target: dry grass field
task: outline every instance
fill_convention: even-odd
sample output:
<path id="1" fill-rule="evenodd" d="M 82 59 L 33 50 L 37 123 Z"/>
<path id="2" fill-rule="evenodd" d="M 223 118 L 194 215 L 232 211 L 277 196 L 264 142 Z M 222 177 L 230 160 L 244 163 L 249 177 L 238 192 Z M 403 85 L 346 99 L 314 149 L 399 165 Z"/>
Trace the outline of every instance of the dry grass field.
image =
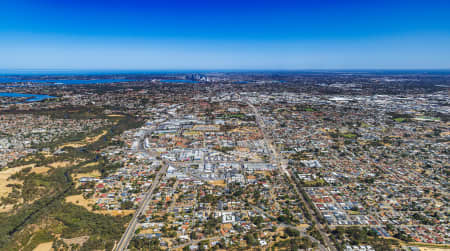
<path id="1" fill-rule="evenodd" d="M 0 171 L 0 197 L 6 196 L 12 191 L 12 187 L 7 187 L 8 184 L 20 184 L 21 182 L 22 181 L 12 180 L 8 180 L 9 177 L 14 174 L 28 167 L 33 167 L 36 165 L 34 164 L 28 164 L 30 165 L 26 165 L 13 168 L 9 168 L 5 170 Z"/>
<path id="2" fill-rule="evenodd" d="M 80 141 L 68 143 L 61 145 L 60 148 L 61 149 L 65 147 L 70 147 L 77 148 L 85 146 L 88 144 L 98 141 L 101 137 L 107 134 L 107 132 L 108 131 L 104 130 L 100 134 L 93 137 L 87 137 L 84 139 Z"/>
<path id="3" fill-rule="evenodd" d="M 52 246 L 53 242 L 44 242 L 46 243 L 42 243 L 37 246 L 37 247 L 32 250 L 34 251 L 49 251 L 53 250 Z"/>

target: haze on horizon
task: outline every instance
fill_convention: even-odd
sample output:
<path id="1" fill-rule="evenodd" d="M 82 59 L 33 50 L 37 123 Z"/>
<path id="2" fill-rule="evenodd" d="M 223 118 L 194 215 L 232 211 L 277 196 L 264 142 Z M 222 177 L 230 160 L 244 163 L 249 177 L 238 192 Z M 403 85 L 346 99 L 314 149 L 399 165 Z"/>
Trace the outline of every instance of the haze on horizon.
<path id="1" fill-rule="evenodd" d="M 442 0 L 428 1 L 405 0 L 391 1 L 306 1 L 209 1 L 129 1 L 107 0 L 95 1 L 18 0 L 1 3 L 0 22 L 0 69 L 10 70 L 39 69 L 67 70 L 80 69 L 154 70 L 201 69 L 252 69 L 256 70 L 273 69 L 287 70 L 310 69 L 450 69 L 450 2 Z"/>

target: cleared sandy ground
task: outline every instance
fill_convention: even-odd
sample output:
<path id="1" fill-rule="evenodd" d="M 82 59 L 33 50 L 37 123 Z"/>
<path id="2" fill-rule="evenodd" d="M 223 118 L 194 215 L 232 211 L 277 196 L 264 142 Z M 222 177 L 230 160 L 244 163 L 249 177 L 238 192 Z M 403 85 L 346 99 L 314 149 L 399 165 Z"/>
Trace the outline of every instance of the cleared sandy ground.
<path id="1" fill-rule="evenodd" d="M 28 167 L 33 167 L 36 165 L 34 164 L 28 164 L 30 165 L 26 165 L 13 168 L 9 168 L 5 170 L 0 171 L 0 197 L 6 196 L 12 191 L 12 187 L 7 187 L 8 184 L 20 184 L 23 182 L 16 180 L 8 180 L 9 177 L 14 174 Z"/>
<path id="2" fill-rule="evenodd" d="M 92 137 L 87 137 L 81 141 L 68 143 L 62 145 L 60 148 L 61 149 L 65 147 L 70 147 L 77 148 L 85 146 L 88 144 L 98 141 L 101 137 L 107 134 L 107 132 L 108 131 L 104 130 L 99 135 Z"/>
<path id="3" fill-rule="evenodd" d="M 87 173 L 78 173 L 72 174 L 73 181 L 74 179 L 77 187 L 81 186 L 81 183 L 77 181 L 82 177 L 88 177 L 97 178 L 101 176 L 101 174 L 98 170 L 94 170 L 94 171 Z M 90 162 L 88 165 L 91 164 Z"/>
<path id="4" fill-rule="evenodd" d="M 213 181 L 208 181 L 209 184 L 216 186 L 222 186 L 222 187 L 226 186 L 225 181 L 223 180 L 211 180 Z"/>
<path id="5" fill-rule="evenodd" d="M 115 216 L 123 216 L 127 215 L 132 214 L 136 211 L 134 210 L 92 210 L 92 205 L 96 204 L 94 199 L 86 199 L 81 195 L 73 195 L 65 198 L 66 202 L 73 203 L 73 204 L 81 206 L 94 213 L 101 214 L 105 214 Z"/>
<path id="6" fill-rule="evenodd" d="M 101 176 L 101 174 L 98 170 L 94 170 L 94 171 L 87 173 L 77 173 L 72 175 L 72 177 L 76 180 L 80 179 L 82 177 L 88 177 L 97 178 Z"/>
<path id="7" fill-rule="evenodd" d="M 73 195 L 65 198 L 65 201 L 69 203 L 72 203 L 76 205 L 81 206 L 85 208 L 90 211 L 92 211 L 92 205 L 96 203 L 95 202 L 93 199 L 86 199 L 82 196 L 84 195 Z"/>
<path id="8" fill-rule="evenodd" d="M 45 242 L 47 243 L 42 243 L 37 246 L 37 247 L 32 250 L 34 251 L 49 251 L 53 250 L 52 246 L 53 242 Z"/>
<path id="9" fill-rule="evenodd" d="M 91 162 L 89 163 L 84 165 L 83 167 L 89 167 L 94 166 L 98 164 L 98 162 Z"/>
<path id="10" fill-rule="evenodd" d="M 136 213 L 135 212 L 135 210 L 96 210 L 95 213 L 111 215 L 112 216 L 124 216 L 132 214 Z"/>
<path id="11" fill-rule="evenodd" d="M 419 249 L 422 251 L 449 251 L 450 249 L 450 248 L 439 247 L 438 249 L 438 247 L 434 248 L 435 247 L 431 248 L 433 247 L 420 247 Z"/>
<path id="12" fill-rule="evenodd" d="M 49 167 L 35 167 L 30 171 L 37 174 L 45 174 L 50 170 L 52 169 Z"/>
<path id="13" fill-rule="evenodd" d="M 5 205 L 0 207 L 0 213 L 8 212 L 12 210 L 14 207 L 14 205 L 12 204 L 8 204 L 10 205 Z"/>
<path id="14" fill-rule="evenodd" d="M 79 244 L 77 245 L 82 246 L 84 243 L 85 242 L 89 239 L 89 236 L 81 236 L 79 237 L 72 238 L 70 239 L 66 239 L 62 238 L 62 239 L 65 243 L 65 244 L 69 246 L 73 244 Z"/>
<path id="15" fill-rule="evenodd" d="M 124 117 L 124 115 L 116 114 L 111 114 L 106 116 L 110 117 Z"/>
<path id="16" fill-rule="evenodd" d="M 75 163 L 68 161 L 60 161 L 58 162 L 54 162 L 50 164 L 47 165 L 53 168 L 62 168 L 67 167 Z"/>

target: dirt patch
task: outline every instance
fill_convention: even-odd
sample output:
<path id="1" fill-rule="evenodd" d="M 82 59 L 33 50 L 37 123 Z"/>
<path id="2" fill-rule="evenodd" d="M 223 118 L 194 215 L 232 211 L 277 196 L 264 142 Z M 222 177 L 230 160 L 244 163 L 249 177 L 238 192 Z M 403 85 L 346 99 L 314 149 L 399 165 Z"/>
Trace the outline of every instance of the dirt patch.
<path id="1" fill-rule="evenodd" d="M 30 165 L 25 165 L 13 168 L 9 168 L 5 170 L 0 171 L 0 197 L 6 196 L 12 191 L 12 187 L 7 187 L 8 184 L 22 184 L 22 181 L 16 180 L 8 180 L 9 177 L 18 172 L 28 167 L 32 167 L 32 168 L 36 165 L 34 164 L 28 164 Z"/>
<path id="2" fill-rule="evenodd" d="M 301 228 L 305 229 L 311 226 L 308 224 L 300 224 L 295 226 L 299 227 L 297 228 Z"/>
<path id="3" fill-rule="evenodd" d="M 62 238 L 62 239 L 66 245 L 71 246 L 73 244 L 79 244 L 77 245 L 82 246 L 89 238 L 89 236 L 80 236 L 82 237 L 77 237 L 69 239 L 66 239 Z"/>
<path id="4" fill-rule="evenodd" d="M 47 167 L 36 167 L 32 169 L 31 172 L 38 174 L 47 174 L 50 169 L 51 171 L 51 168 Z"/>
<path id="5" fill-rule="evenodd" d="M 224 180 L 211 180 L 213 181 L 208 181 L 209 184 L 216 186 L 220 186 L 224 187 L 226 185 Z"/>
<path id="6" fill-rule="evenodd" d="M 86 199 L 82 196 L 84 195 L 73 195 L 65 198 L 65 201 L 69 203 L 72 203 L 76 205 L 81 206 L 85 208 L 90 211 L 92 211 L 92 205 L 96 204 L 94 203 L 96 202 L 92 199 Z"/>
<path id="7" fill-rule="evenodd" d="M 81 206 L 94 213 L 101 214 L 105 214 L 113 216 L 123 216 L 132 214 L 136 211 L 134 210 L 92 210 L 92 205 L 96 204 L 94 199 L 86 199 L 81 195 L 73 195 L 65 198 L 65 202 L 72 203 L 76 205 Z"/>
<path id="8" fill-rule="evenodd" d="M 153 234 L 154 232 L 152 228 L 147 228 L 149 229 L 141 229 L 139 233 L 142 234 Z"/>
<path id="9" fill-rule="evenodd" d="M 97 210 L 92 212 L 96 213 L 105 214 L 113 216 L 124 216 L 132 214 L 136 213 L 135 212 L 135 210 Z"/>
<path id="10" fill-rule="evenodd" d="M 420 247 L 419 249 L 422 251 L 446 251 L 450 250 L 448 248 L 434 247 Z"/>
<path id="11" fill-rule="evenodd" d="M 89 163 L 84 165 L 83 167 L 89 167 L 94 166 L 98 164 L 98 162 L 91 162 Z"/>
<path id="12" fill-rule="evenodd" d="M 4 205 L 0 207 L 0 213 L 5 213 L 11 211 L 14 207 L 16 205 L 12 204 L 7 204 L 9 205 Z"/>
<path id="13" fill-rule="evenodd" d="M 57 162 L 54 162 L 50 164 L 47 165 L 51 167 L 54 168 L 64 168 L 69 166 L 73 164 L 73 162 L 67 161 L 61 161 Z"/>
<path id="14" fill-rule="evenodd" d="M 107 132 L 108 131 L 104 130 L 99 135 L 92 137 L 87 137 L 84 139 L 80 141 L 69 143 L 63 144 L 65 145 L 60 146 L 60 150 L 61 149 L 65 147 L 70 147 L 77 148 L 85 146 L 88 144 L 98 141 L 101 137 L 107 134 Z"/>
<path id="15" fill-rule="evenodd" d="M 76 180 L 80 179 L 82 177 L 88 177 L 97 178 L 101 176 L 101 175 L 100 171 L 96 170 L 93 171 L 88 173 L 77 173 L 72 175 L 72 177 Z"/>
<path id="16" fill-rule="evenodd" d="M 76 183 L 76 185 L 78 188 L 81 184 L 78 180 L 83 177 L 89 177 L 96 178 L 101 177 L 101 173 L 97 170 L 94 170 L 94 171 L 87 173 L 76 173 L 71 175 L 73 179 Z"/>
<path id="17" fill-rule="evenodd" d="M 37 247 L 32 250 L 34 251 L 49 251 L 53 250 L 52 246 L 53 242 L 45 242 L 47 243 L 42 243 L 37 246 Z"/>
<path id="18" fill-rule="evenodd" d="M 48 151 L 41 151 L 40 154 L 42 154 L 44 157 L 49 158 L 53 156 L 53 153 L 52 153 Z"/>

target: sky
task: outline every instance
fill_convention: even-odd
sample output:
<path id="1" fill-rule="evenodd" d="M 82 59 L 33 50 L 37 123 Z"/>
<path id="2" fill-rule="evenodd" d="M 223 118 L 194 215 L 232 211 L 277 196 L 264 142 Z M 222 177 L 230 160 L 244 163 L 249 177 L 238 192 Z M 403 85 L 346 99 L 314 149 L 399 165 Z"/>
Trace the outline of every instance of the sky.
<path id="1" fill-rule="evenodd" d="M 379 0 L 375 1 L 355 0 L 268 1 L 224 0 L 164 0 L 160 1 L 112 0 L 5 0 L 0 2 L 0 70 L 172 70 L 293 70 L 316 69 L 450 69 L 450 1 L 446 0 Z"/>

